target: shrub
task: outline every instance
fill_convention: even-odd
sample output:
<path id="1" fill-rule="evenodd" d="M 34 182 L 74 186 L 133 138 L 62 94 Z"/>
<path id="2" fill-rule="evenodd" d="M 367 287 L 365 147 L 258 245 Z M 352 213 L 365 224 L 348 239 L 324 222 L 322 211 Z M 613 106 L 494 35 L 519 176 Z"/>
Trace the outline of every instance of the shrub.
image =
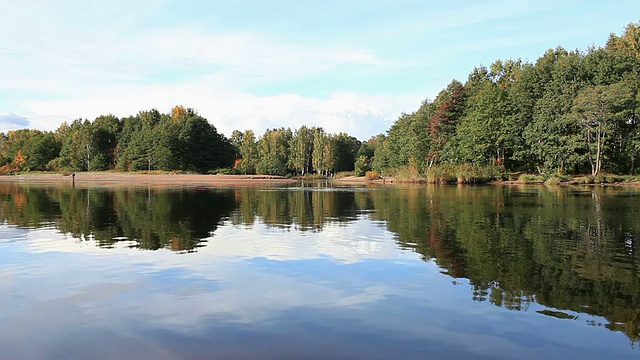
<path id="1" fill-rule="evenodd" d="M 519 180 L 524 184 L 529 184 L 540 183 L 544 182 L 544 179 L 540 176 L 532 174 L 524 174 L 520 175 Z"/>
<path id="2" fill-rule="evenodd" d="M 208 171 L 208 174 L 219 175 L 217 174 L 224 175 L 236 175 L 240 174 L 239 170 L 238 170 L 234 168 L 218 168 L 220 169 L 215 169 Z"/>
<path id="3" fill-rule="evenodd" d="M 427 182 L 432 183 L 453 183 L 457 181 L 457 177 L 453 174 L 452 167 L 447 165 L 439 165 L 433 167 L 428 170 L 427 175 Z"/>
<path id="4" fill-rule="evenodd" d="M 417 166 L 413 164 L 408 164 L 410 165 L 400 167 L 394 174 L 394 179 L 398 182 L 418 182 L 422 179 L 418 170 Z"/>
<path id="5" fill-rule="evenodd" d="M 326 179 L 326 176 L 322 175 L 323 174 L 312 173 L 308 173 L 303 176 L 304 181 L 305 180 L 315 180 Z"/>
<path id="6" fill-rule="evenodd" d="M 371 170 L 371 159 L 365 156 L 361 155 L 356 158 L 354 166 L 355 168 L 354 170 L 355 176 L 364 176 L 367 171 Z"/>
<path id="7" fill-rule="evenodd" d="M 3 175 L 11 175 L 19 173 L 21 171 L 19 167 L 12 163 L 8 163 L 0 167 L 0 174 Z"/>
<path id="8" fill-rule="evenodd" d="M 560 180 L 558 177 L 552 176 L 545 180 L 544 184 L 547 185 L 558 185 L 560 184 Z"/>
<path id="9" fill-rule="evenodd" d="M 365 174 L 365 179 L 368 181 L 376 180 L 380 179 L 380 174 L 376 171 L 367 171 Z"/>
<path id="10" fill-rule="evenodd" d="M 507 177 L 502 167 L 493 165 L 484 165 L 482 166 L 470 164 L 459 164 L 457 165 L 440 165 L 432 167 L 427 173 L 427 182 L 432 183 L 448 183 L 473 184 L 482 183 Z"/>
<path id="11" fill-rule="evenodd" d="M 334 175 L 334 178 L 337 179 L 346 178 L 344 177 L 354 176 L 354 172 L 350 171 L 342 171 L 344 172 L 339 172 Z"/>

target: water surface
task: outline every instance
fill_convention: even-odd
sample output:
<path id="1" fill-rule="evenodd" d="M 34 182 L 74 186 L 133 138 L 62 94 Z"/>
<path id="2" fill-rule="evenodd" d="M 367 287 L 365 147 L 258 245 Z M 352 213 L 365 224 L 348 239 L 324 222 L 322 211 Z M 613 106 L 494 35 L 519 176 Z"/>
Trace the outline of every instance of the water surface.
<path id="1" fill-rule="evenodd" d="M 308 186 L 225 189 L 84 188 L 6 183 L 0 185 L 0 305 L 0 350 L 6 359 L 211 359 L 362 358 L 371 359 L 476 358 L 535 359 L 638 358 L 640 333 L 640 270 L 637 249 L 640 230 L 640 192 L 634 189 L 600 188 L 387 186 L 383 187 Z"/>

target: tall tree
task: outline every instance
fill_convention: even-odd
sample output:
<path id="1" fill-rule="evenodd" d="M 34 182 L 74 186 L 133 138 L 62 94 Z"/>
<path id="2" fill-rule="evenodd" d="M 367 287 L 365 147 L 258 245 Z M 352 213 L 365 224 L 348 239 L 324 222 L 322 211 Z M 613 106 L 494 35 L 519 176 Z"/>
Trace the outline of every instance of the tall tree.
<path id="1" fill-rule="evenodd" d="M 238 130 L 233 130 L 233 131 L 230 138 L 229 139 L 230 142 L 233 147 L 234 153 L 234 160 L 238 159 L 242 157 L 241 154 L 240 149 L 242 144 L 243 138 L 243 133 Z"/>
<path id="2" fill-rule="evenodd" d="M 295 170 L 302 175 L 308 173 L 311 167 L 313 148 L 314 129 L 310 129 L 304 125 L 295 131 L 290 141 L 289 148 L 290 153 L 289 156 L 289 167 Z"/>
<path id="3" fill-rule="evenodd" d="M 256 171 L 261 174 L 278 175 L 285 175 L 288 169 L 287 165 L 288 161 L 289 145 L 292 135 L 290 129 L 279 128 L 281 129 L 268 129 L 258 142 L 258 150 L 260 159 L 256 167 Z"/>
<path id="4" fill-rule="evenodd" d="M 581 91 L 575 99 L 572 110 L 573 115 L 577 118 L 586 139 L 588 160 L 591 166 L 592 176 L 599 175 L 605 161 L 605 154 L 610 150 L 610 139 L 620 133 L 624 124 L 630 117 L 629 110 L 633 105 L 635 93 L 623 82 L 610 85 L 601 85 L 588 87 Z"/>
<path id="5" fill-rule="evenodd" d="M 319 174 L 323 174 L 327 176 L 333 171 L 335 164 L 335 143 L 332 136 L 328 134 L 321 128 L 317 128 L 314 132 L 313 143 L 312 164 L 315 171 Z"/>
<path id="6" fill-rule="evenodd" d="M 238 170 L 246 174 L 254 174 L 259 160 L 259 156 L 256 138 L 252 130 L 246 130 L 243 134 L 241 143 L 239 147 L 240 156 L 242 160 L 238 165 Z"/>
<path id="7" fill-rule="evenodd" d="M 531 92 L 537 99 L 533 109 L 532 119 L 525 126 L 523 136 L 530 150 L 530 155 L 539 173 L 548 173 L 572 171 L 577 171 L 582 163 L 584 146 L 579 135 L 579 127 L 575 120 L 568 115 L 571 111 L 573 100 L 581 88 L 585 86 L 588 77 L 583 66 L 583 56 L 578 52 L 568 52 L 560 47 L 554 50 L 550 50 L 537 60 L 534 69 Z"/>
<path id="8" fill-rule="evenodd" d="M 118 118 L 113 115 L 98 116 L 93 122 L 94 138 L 96 150 L 91 167 L 96 170 L 103 170 L 115 168 L 117 141 L 117 135 L 121 132 L 122 124 Z"/>
<path id="9" fill-rule="evenodd" d="M 434 112 L 429 116 L 428 131 L 431 140 L 429 150 L 427 157 L 427 167 L 429 168 L 442 159 L 447 157 L 447 150 L 448 144 L 455 134 L 456 128 L 464 113 L 466 100 L 465 89 L 462 83 L 454 79 L 447 87 L 438 94 L 433 104 Z"/>
<path id="10" fill-rule="evenodd" d="M 354 170 L 354 166 L 356 159 L 356 155 L 362 143 L 356 138 L 347 134 L 348 133 L 341 132 L 333 137 L 335 156 L 335 165 L 334 170 L 335 172 L 352 171 Z"/>
<path id="11" fill-rule="evenodd" d="M 61 143 L 57 141 L 53 133 L 48 132 L 39 134 L 31 138 L 26 142 L 24 147 L 26 156 L 26 160 L 25 164 L 27 169 L 31 171 L 36 170 L 41 171 L 47 169 L 49 162 L 58 157 L 61 149 Z"/>

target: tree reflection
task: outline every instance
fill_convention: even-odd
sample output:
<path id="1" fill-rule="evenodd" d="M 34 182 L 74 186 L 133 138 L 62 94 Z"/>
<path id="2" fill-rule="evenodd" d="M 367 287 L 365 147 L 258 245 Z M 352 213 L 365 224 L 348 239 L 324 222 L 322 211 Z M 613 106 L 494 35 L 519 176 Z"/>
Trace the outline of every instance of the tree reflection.
<path id="1" fill-rule="evenodd" d="M 389 230 L 397 234 L 399 246 L 416 251 L 426 261 L 434 261 L 451 277 L 468 279 L 472 287 L 470 296 L 475 300 L 516 311 L 527 311 L 533 302 L 552 309 L 539 310 L 540 315 L 569 320 L 577 318 L 571 312 L 593 314 L 607 319 L 607 324 L 589 323 L 625 333 L 633 342 L 640 341 L 640 264 L 637 251 L 640 228 L 640 206 L 637 192 L 609 188 L 471 187 L 402 186 L 380 189 L 352 189 L 312 187 L 276 189 L 184 190 L 124 189 L 102 190 L 31 186 L 6 183 L 0 185 L 0 213 L 8 223 L 23 227 L 52 226 L 79 239 L 95 239 L 100 246 L 109 247 L 124 239 L 139 249 L 170 249 L 176 251 L 195 251 L 225 221 L 248 228 L 257 223 L 299 231 L 322 231 L 327 224 L 352 222 L 361 216 L 384 222 Z"/>
<path id="2" fill-rule="evenodd" d="M 417 187 L 396 191 L 374 192 L 375 216 L 387 222 L 389 229 L 397 233 L 401 244 L 414 249 L 426 259 L 434 259 L 450 276 L 468 278 L 472 286 L 472 298 L 477 301 L 486 301 L 511 310 L 526 310 L 532 302 L 560 310 L 567 310 L 602 316 L 608 320 L 607 328 L 623 332 L 634 342 L 640 340 L 640 265 L 636 250 L 640 229 L 640 208 L 631 194 L 610 188 L 576 189 L 469 187 Z"/>
<path id="3" fill-rule="evenodd" d="M 1 214 L 9 223 L 24 227 L 54 226 L 62 232 L 82 240 L 93 239 L 102 247 L 112 247 L 115 243 L 125 240 L 134 243 L 134 247 L 149 250 L 164 248 L 180 251 L 192 251 L 202 245 L 202 240 L 210 236 L 235 207 L 234 199 L 227 192 L 205 191 L 180 191 L 141 189 L 80 189 L 65 187 L 44 188 L 40 187 L 18 186 L 14 184 L 1 184 L 0 193 L 5 197 L 0 206 Z"/>

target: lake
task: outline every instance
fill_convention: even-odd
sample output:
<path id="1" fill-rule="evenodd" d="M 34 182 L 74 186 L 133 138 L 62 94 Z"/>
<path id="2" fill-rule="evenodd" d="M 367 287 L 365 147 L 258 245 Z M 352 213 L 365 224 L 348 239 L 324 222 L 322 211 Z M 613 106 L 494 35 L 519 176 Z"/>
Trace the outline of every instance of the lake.
<path id="1" fill-rule="evenodd" d="M 348 187 L 325 183 L 216 189 L 191 187 L 159 188 L 129 186 L 84 188 L 17 183 L 0 183 L 0 325 L 0 358 L 5 359 L 404 359 L 529 359 L 640 358 L 640 189 L 607 187 L 481 186 L 452 186 L 400 185 Z"/>

